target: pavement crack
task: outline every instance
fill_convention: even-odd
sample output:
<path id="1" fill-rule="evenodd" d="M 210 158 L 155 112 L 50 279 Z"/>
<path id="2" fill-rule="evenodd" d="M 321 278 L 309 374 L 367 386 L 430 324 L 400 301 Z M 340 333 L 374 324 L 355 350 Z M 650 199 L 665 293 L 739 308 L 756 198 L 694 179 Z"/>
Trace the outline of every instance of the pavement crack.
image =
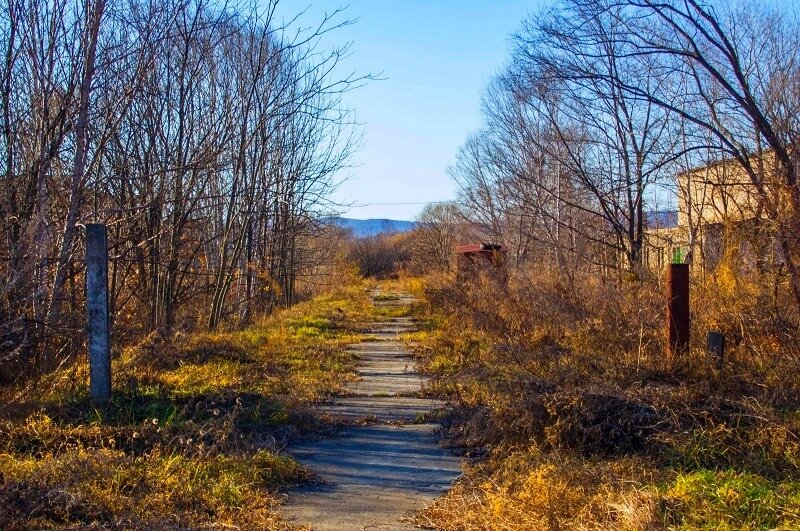
<path id="1" fill-rule="evenodd" d="M 344 428 L 334 437 L 305 442 L 288 449 L 298 461 L 314 470 L 329 482 L 325 487 L 304 487 L 290 493 L 284 506 L 284 514 L 292 520 L 318 530 L 335 529 L 408 529 L 408 517 L 448 489 L 461 472 L 461 459 L 438 445 L 436 414 L 447 405 L 442 401 L 421 396 L 428 378 L 416 372 L 412 354 L 403 343 L 401 335 L 415 330 L 417 325 L 411 319 L 386 319 L 368 326 L 367 332 L 372 340 L 351 345 L 346 349 L 358 355 L 360 378 L 347 384 L 344 392 L 318 407 L 322 413 L 343 422 Z M 411 304 L 414 300 L 405 293 L 391 300 L 393 307 Z M 379 292 L 373 295 L 376 307 L 384 304 Z"/>

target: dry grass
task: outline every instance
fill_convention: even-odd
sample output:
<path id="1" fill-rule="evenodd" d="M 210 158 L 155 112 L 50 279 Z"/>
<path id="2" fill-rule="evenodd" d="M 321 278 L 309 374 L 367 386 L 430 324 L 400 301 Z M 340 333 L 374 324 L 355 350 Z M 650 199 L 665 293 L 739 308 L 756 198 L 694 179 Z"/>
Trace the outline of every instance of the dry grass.
<path id="1" fill-rule="evenodd" d="M 374 312 L 362 285 L 283 310 L 247 330 L 180 336 L 167 343 L 152 336 L 118 354 L 114 362 L 114 397 L 109 404 L 93 404 L 86 396 L 86 367 L 82 363 L 62 370 L 24 388 L 3 389 L 0 428 L 0 529 L 57 528 L 182 529 L 203 527 L 253 529 L 284 529 L 276 511 L 281 488 L 314 480 L 312 473 L 280 453 L 288 441 L 337 428 L 312 413 L 311 404 L 337 391 L 354 373 L 355 359 L 341 347 L 360 338 L 363 324 L 373 319 Z"/>
<path id="2" fill-rule="evenodd" d="M 428 280 L 426 327 L 412 337 L 419 356 L 434 378 L 431 390 L 460 404 L 446 420 L 443 434 L 449 445 L 465 447 L 480 462 L 455 489 L 420 515 L 423 522 L 444 529 L 800 529 L 797 494 L 800 489 L 800 426 L 797 351 L 795 319 L 754 284 L 723 288 L 732 279 L 721 275 L 693 287 L 694 339 L 690 355 L 670 366 L 663 352 L 663 288 L 654 280 L 601 283 L 589 278 L 567 285 L 540 273 L 516 272 L 507 280 L 485 273 L 458 287 L 448 280 Z M 721 371 L 705 355 L 700 339 L 708 329 L 722 329 L 730 340 L 729 357 Z"/>
<path id="3" fill-rule="evenodd" d="M 606 529 L 645 530 L 659 527 L 655 494 L 648 485 L 656 480 L 654 467 L 644 459 L 632 458 L 587 461 L 562 453 L 547 453 L 534 446 L 526 449 L 514 449 L 499 459 L 474 467 L 463 481 L 445 497 L 438 500 L 421 515 L 421 521 L 438 529 L 459 530 L 497 529 L 520 530 L 545 529 Z"/>
<path id="4" fill-rule="evenodd" d="M 4 529 L 71 527 L 75 525 L 121 529 L 190 528 L 212 523 L 218 527 L 235 526 L 239 528 L 258 529 L 283 527 L 275 516 L 276 497 L 269 492 L 275 487 L 309 479 L 308 475 L 292 461 L 265 450 L 242 456 L 219 455 L 200 458 L 190 458 L 176 453 L 164 454 L 154 450 L 143 456 L 133 456 L 119 450 L 79 447 L 63 453 L 26 456 L 0 454 L 3 482 L 0 497 L 4 510 L 0 523 Z"/>

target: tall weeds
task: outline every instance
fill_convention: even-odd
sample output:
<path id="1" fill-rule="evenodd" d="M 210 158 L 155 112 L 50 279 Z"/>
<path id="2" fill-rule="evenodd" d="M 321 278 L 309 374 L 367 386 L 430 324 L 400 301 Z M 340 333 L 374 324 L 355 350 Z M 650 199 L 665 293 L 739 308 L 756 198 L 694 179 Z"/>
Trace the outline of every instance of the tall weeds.
<path id="1" fill-rule="evenodd" d="M 614 279 L 573 276 L 570 281 L 533 269 L 512 270 L 507 276 L 487 268 L 466 279 L 429 278 L 426 293 L 430 308 L 428 337 L 422 340 L 418 352 L 435 379 L 430 387 L 460 404 L 445 422 L 445 440 L 486 458 L 452 493 L 429 509 L 423 517 L 446 529 L 639 529 L 753 524 L 752 528 L 800 525 L 791 493 L 800 486 L 800 420 L 798 416 L 797 315 L 762 284 L 722 269 L 705 279 L 692 279 L 692 340 L 688 354 L 670 363 L 665 354 L 665 288 L 660 278 Z M 704 351 L 707 330 L 721 330 L 729 341 L 722 368 Z M 730 489 L 734 500 L 709 496 L 712 489 Z M 752 503 L 766 504 L 764 511 L 748 510 Z"/>

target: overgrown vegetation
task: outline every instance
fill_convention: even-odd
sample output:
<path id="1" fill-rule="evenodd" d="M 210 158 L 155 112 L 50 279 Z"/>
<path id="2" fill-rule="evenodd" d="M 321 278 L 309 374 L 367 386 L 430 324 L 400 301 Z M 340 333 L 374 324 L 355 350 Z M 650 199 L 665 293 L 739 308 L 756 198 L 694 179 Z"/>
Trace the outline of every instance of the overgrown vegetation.
<path id="1" fill-rule="evenodd" d="M 366 278 L 382 279 L 397 278 L 400 271 L 407 263 L 410 255 L 407 235 L 402 234 L 383 234 L 354 239 L 349 252 L 349 260 L 358 266 L 359 273 Z"/>
<path id="2" fill-rule="evenodd" d="M 37 382 L 3 390 L 0 414 L 0 529 L 97 527 L 126 529 L 183 528 L 234 526 L 243 529 L 278 529 L 286 527 L 276 515 L 280 488 L 315 480 L 312 473 L 281 453 L 287 443 L 313 433 L 325 433 L 336 427 L 314 413 L 309 406 L 336 391 L 354 374 L 354 360 L 343 346 L 359 339 L 359 330 L 373 310 L 363 287 L 357 286 L 286 309 L 243 331 L 182 335 L 167 343 L 154 335 L 114 359 L 114 397 L 110 404 L 95 404 L 87 399 L 86 368 L 82 363 L 56 372 Z"/>
<path id="3" fill-rule="evenodd" d="M 450 171 L 460 190 L 454 209 L 429 210 L 414 239 L 425 243 L 430 261 L 427 295 L 430 307 L 428 334 L 419 334 L 420 357 L 435 379 L 431 389 L 459 404 L 445 422 L 444 438 L 482 459 L 450 494 L 429 508 L 421 519 L 444 529 L 800 529 L 797 494 L 800 483 L 800 194 L 797 152 L 798 18 L 781 4 L 761 9 L 743 2 L 707 2 L 699 0 L 554 0 L 527 17 L 514 35 L 509 62 L 485 89 L 482 126 L 465 141 Z M 688 349 L 666 349 L 665 266 L 671 261 L 690 264 L 692 339 Z M 436 252 L 453 242 L 501 244 L 500 257 L 468 251 L 457 257 Z M 724 361 L 709 359 L 704 344 L 708 331 L 721 331 L 727 342 Z"/>
<path id="4" fill-rule="evenodd" d="M 548 274 L 514 271 L 507 283 L 488 269 L 468 282 L 430 279 L 426 292 L 430 306 L 427 331 L 413 336 L 420 358 L 435 378 L 430 390 L 458 404 L 446 420 L 442 433 L 449 444 L 464 447 L 478 460 L 460 484 L 421 515 L 422 521 L 441 529 L 790 529 L 800 526 L 800 428 L 797 347 L 785 333 L 786 310 L 778 314 L 753 290 L 740 291 L 735 300 L 726 299 L 717 286 L 696 286 L 693 299 L 695 339 L 689 354 L 671 366 L 664 355 L 664 290 L 657 281 L 634 281 L 627 285 L 600 284 L 587 277 L 569 288 Z M 706 330 L 723 322 L 742 335 L 729 346 L 729 357 L 720 371 L 708 360 L 701 341 Z"/>

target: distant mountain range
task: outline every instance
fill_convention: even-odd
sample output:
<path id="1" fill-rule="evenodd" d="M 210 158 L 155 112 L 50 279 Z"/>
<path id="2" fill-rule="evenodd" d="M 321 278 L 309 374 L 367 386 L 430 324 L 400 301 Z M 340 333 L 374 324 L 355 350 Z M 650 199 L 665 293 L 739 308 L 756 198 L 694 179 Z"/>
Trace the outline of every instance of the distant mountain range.
<path id="1" fill-rule="evenodd" d="M 673 228 L 678 226 L 678 212 L 673 210 L 663 210 L 661 211 L 650 211 L 645 213 L 645 223 L 648 228 Z"/>
<path id="2" fill-rule="evenodd" d="M 330 217 L 329 221 L 339 227 L 351 230 L 354 236 L 360 238 L 378 235 L 411 231 L 417 226 L 416 222 L 402 220 L 382 219 L 357 219 L 341 217 Z M 677 226 L 677 211 L 667 210 L 645 212 L 645 223 L 648 228 L 671 228 Z"/>
<path id="3" fill-rule="evenodd" d="M 381 234 L 405 232 L 415 229 L 416 223 L 410 221 L 386 219 L 366 219 L 364 220 L 340 217 L 332 217 L 329 221 L 340 227 L 351 230 L 356 237 L 367 237 Z"/>

